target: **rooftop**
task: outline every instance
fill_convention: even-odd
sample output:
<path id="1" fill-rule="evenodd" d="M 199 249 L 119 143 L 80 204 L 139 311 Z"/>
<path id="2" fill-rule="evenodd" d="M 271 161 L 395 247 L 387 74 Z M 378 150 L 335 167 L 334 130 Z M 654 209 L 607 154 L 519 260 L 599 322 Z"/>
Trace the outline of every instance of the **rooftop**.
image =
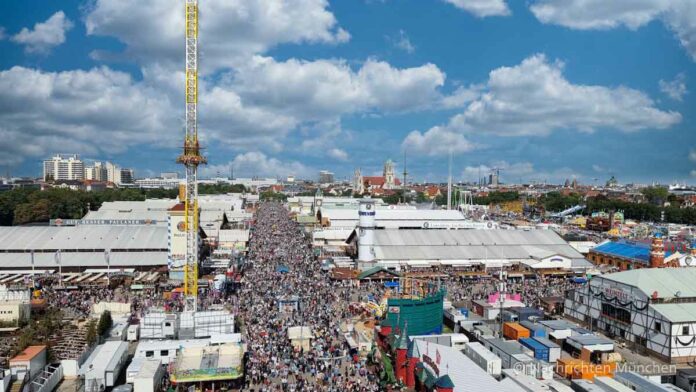
<path id="1" fill-rule="evenodd" d="M 667 303 L 665 304 L 653 304 L 652 308 L 656 311 L 661 314 L 671 322 L 675 323 L 696 322 L 696 303 Z"/>
<path id="2" fill-rule="evenodd" d="M 591 251 L 608 255 L 611 255 L 628 259 L 644 264 L 648 264 L 651 244 L 650 243 L 621 240 L 622 241 L 609 241 L 591 249 Z M 673 252 L 665 245 L 665 257 L 669 257 Z"/>
<path id="3" fill-rule="evenodd" d="M 584 256 L 567 244 L 556 232 L 549 230 L 495 230 L 374 230 L 374 247 L 376 259 L 382 260 L 518 260 L 543 259 L 557 255 L 574 260 L 584 260 Z"/>
<path id="4" fill-rule="evenodd" d="M 687 267 L 685 268 L 662 268 L 636 269 L 598 276 L 600 278 L 636 287 L 643 292 L 646 296 L 651 297 L 654 293 L 661 299 L 678 297 L 687 298 L 696 298 L 696 268 Z"/>
<path id="5" fill-rule="evenodd" d="M 438 377 L 445 374 L 449 376 L 450 380 L 454 387 L 454 392 L 466 391 L 507 392 L 515 392 L 522 389 L 514 389 L 498 382 L 492 376 L 487 373 L 457 349 L 420 340 L 415 340 L 411 343 L 418 346 L 416 351 L 422 356 L 430 358 L 430 364 L 426 365 L 429 371 L 436 373 Z M 437 369 L 431 367 L 431 363 L 436 365 Z"/>
<path id="6" fill-rule="evenodd" d="M 79 225 L 67 227 L 47 226 L 20 226 L 0 227 L 0 252 L 7 251 L 54 250 L 84 250 L 107 249 L 167 249 L 167 227 L 148 225 Z"/>
<path id="7" fill-rule="evenodd" d="M 46 346 L 42 345 L 37 345 L 35 346 L 29 346 L 23 351 L 16 356 L 11 359 L 10 358 L 10 362 L 17 361 L 29 361 L 46 350 Z"/>

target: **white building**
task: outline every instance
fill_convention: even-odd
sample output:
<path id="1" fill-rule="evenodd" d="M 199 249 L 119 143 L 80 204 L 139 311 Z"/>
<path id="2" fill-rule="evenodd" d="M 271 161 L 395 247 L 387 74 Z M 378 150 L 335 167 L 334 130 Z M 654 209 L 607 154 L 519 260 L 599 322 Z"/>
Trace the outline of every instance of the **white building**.
<path id="1" fill-rule="evenodd" d="M 58 154 L 53 157 L 43 161 L 43 177 L 44 181 L 69 180 L 83 180 L 85 174 L 84 169 L 84 165 L 77 154 L 67 155 Z"/>
<path id="2" fill-rule="evenodd" d="M 113 222 L 104 220 L 88 224 L 79 224 L 75 226 L 24 226 L 0 227 L 0 270 L 11 270 L 19 268 L 28 269 L 32 267 L 32 260 L 35 268 L 51 268 L 55 270 L 66 268 L 73 270 L 94 267 L 108 268 L 131 267 L 142 269 L 167 265 L 167 227 L 153 224 L 121 222 Z"/>
<path id="3" fill-rule="evenodd" d="M 398 270 L 407 266 L 411 268 L 436 266 L 467 267 L 494 267 L 525 266 L 535 270 L 569 271 L 576 270 L 581 271 L 592 266 L 582 255 L 569 245 L 556 232 L 549 230 L 533 230 L 529 231 L 496 229 L 490 230 L 404 230 L 387 229 L 373 231 L 372 243 L 369 247 L 372 264 Z M 363 238 L 355 231 L 349 239 L 349 243 L 357 242 L 359 250 Z"/>
<path id="4" fill-rule="evenodd" d="M 492 221 L 478 222 L 471 221 L 461 212 L 457 210 L 421 210 L 408 206 L 404 208 L 397 206 L 380 207 L 376 201 L 375 206 L 376 210 L 375 219 L 376 229 L 471 229 L 475 228 L 490 229 L 497 228 L 498 224 Z M 317 215 L 323 226 L 334 228 L 352 229 L 358 226 L 359 219 L 358 206 L 361 199 L 355 199 L 358 203 L 351 204 L 350 208 L 321 208 Z"/>
<path id="5" fill-rule="evenodd" d="M 330 184 L 334 182 L 334 173 L 329 171 L 323 170 L 319 172 L 319 176 L 318 181 L 321 184 Z"/>
<path id="6" fill-rule="evenodd" d="M 118 166 L 110 162 L 106 162 L 106 167 L 107 177 L 106 181 L 116 184 L 120 184 L 121 182 L 121 168 Z"/>
<path id="7" fill-rule="evenodd" d="M 85 391 L 100 391 L 115 386 L 121 372 L 124 368 L 127 361 L 128 353 L 128 343 L 120 341 L 109 341 L 96 347 L 82 367 L 80 369 L 80 375 L 84 377 Z"/>
<path id="8" fill-rule="evenodd" d="M 696 358 L 696 283 L 696 268 L 651 268 L 625 271 L 606 275 L 596 276 L 587 284 L 581 288 L 570 291 L 566 294 L 564 312 L 568 316 L 591 325 L 592 329 L 599 330 L 611 337 L 616 336 L 634 343 L 637 349 L 642 349 L 655 356 L 672 363 L 689 363 Z"/>
<path id="9" fill-rule="evenodd" d="M 175 176 L 164 178 L 153 178 L 137 179 L 133 182 L 140 188 L 147 189 L 174 189 L 178 188 L 179 184 L 184 181 L 179 179 Z"/>

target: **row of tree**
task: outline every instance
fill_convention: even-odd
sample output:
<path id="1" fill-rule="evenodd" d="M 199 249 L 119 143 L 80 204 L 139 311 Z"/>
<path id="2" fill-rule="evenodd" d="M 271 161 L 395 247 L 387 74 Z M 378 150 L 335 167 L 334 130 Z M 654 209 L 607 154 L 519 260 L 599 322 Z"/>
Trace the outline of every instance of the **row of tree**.
<path id="1" fill-rule="evenodd" d="M 136 189 L 132 188 L 124 189 L 119 188 L 100 191 L 88 191 L 53 188 L 42 191 L 38 189 L 19 188 L 0 193 L 0 226 L 19 225 L 38 222 L 46 222 L 52 219 L 60 218 L 67 219 L 81 219 L 89 210 L 97 210 L 104 202 L 119 201 L 141 201 L 151 198 L 176 198 L 179 190 L 173 189 Z M 199 194 L 210 194 L 239 193 L 246 191 L 243 185 L 213 184 L 200 184 L 199 189 Z"/>
<path id="2" fill-rule="evenodd" d="M 586 205 L 585 214 L 600 212 L 622 211 L 626 219 L 632 219 L 642 221 L 646 221 L 688 224 L 696 224 L 696 208 L 680 208 L 677 203 L 672 203 L 665 208 L 664 202 L 674 195 L 666 195 L 663 191 L 648 190 L 644 194 L 648 202 L 637 203 L 614 199 L 610 199 L 603 195 L 585 199 L 579 194 L 562 195 L 558 192 L 550 192 L 540 197 L 537 201 L 547 211 L 560 211 L 576 205 Z"/>

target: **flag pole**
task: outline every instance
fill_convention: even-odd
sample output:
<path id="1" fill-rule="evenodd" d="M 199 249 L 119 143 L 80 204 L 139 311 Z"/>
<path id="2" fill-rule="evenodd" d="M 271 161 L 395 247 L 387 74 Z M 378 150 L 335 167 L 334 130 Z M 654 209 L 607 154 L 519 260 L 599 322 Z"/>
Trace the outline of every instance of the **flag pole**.
<path id="1" fill-rule="evenodd" d="M 35 281 L 35 260 L 34 251 L 32 248 L 30 256 L 31 257 L 32 275 L 32 292 L 36 286 Z"/>

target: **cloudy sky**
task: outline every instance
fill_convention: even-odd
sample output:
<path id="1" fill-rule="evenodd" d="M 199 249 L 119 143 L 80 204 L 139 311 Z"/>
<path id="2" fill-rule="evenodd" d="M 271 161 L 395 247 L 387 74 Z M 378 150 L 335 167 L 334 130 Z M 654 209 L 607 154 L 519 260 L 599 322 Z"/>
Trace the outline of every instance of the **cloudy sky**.
<path id="1" fill-rule="evenodd" d="M 227 175 L 233 166 L 236 176 L 297 176 L 314 179 L 321 168 L 347 178 L 357 166 L 368 174 L 379 172 L 384 159 L 392 158 L 401 172 L 405 151 L 407 169 L 415 179 L 444 179 L 451 150 L 456 178 L 470 181 L 494 167 L 500 168 L 503 181 L 561 181 L 575 176 L 581 182 L 603 181 L 614 173 L 622 182 L 696 182 L 696 3 L 692 0 L 605 1 L 601 0 L 200 0 L 200 132 L 210 164 L 202 169 L 204 176 Z M 40 175 L 41 159 L 55 153 L 79 153 L 85 158 L 115 161 L 143 176 L 179 169 L 174 160 L 182 143 L 184 108 L 183 85 L 184 75 L 183 0 L 86 0 L 79 1 L 7 0 L 0 3 L 0 171 L 20 175 Z"/>

